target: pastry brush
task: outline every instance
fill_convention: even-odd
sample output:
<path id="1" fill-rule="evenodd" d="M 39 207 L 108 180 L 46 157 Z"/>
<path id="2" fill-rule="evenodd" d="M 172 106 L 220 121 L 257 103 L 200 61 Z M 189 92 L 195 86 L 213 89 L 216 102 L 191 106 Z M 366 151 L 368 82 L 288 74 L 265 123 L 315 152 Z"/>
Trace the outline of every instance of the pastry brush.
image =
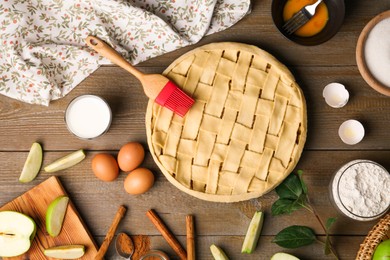
<path id="1" fill-rule="evenodd" d="M 139 80 L 140 80 L 146 95 L 160 105 L 166 107 L 182 117 L 186 114 L 195 101 L 185 93 L 165 76 L 158 74 L 145 74 L 136 69 L 117 52 L 105 42 L 98 38 L 90 35 L 86 39 L 86 43 L 97 52 L 115 64 L 121 67 L 129 72 Z"/>

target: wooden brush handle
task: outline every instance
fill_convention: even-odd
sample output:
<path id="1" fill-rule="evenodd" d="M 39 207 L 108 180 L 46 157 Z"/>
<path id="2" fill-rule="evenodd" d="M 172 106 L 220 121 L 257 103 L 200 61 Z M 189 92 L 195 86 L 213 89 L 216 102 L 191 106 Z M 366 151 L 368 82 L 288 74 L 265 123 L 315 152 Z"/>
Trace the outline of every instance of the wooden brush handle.
<path id="1" fill-rule="evenodd" d="M 176 253 L 177 253 L 181 260 L 186 260 L 187 258 L 187 254 L 186 252 L 175 237 L 168 229 L 159 217 L 154 210 L 150 209 L 146 214 L 147 216 L 155 226 L 162 235 L 167 242 Z"/>
<path id="2" fill-rule="evenodd" d="M 102 260 L 114 236 L 118 226 L 126 211 L 126 208 L 122 205 L 121 205 L 118 210 L 111 225 L 107 234 L 102 244 L 95 257 L 95 260 Z"/>
<path id="3" fill-rule="evenodd" d="M 126 70 L 136 77 L 137 79 L 141 80 L 141 79 L 144 75 L 144 74 L 136 69 L 125 59 L 116 51 L 106 43 L 102 40 L 94 36 L 89 35 L 86 39 L 86 41 L 87 45 L 106 58 L 110 60 L 110 61 Z"/>
<path id="4" fill-rule="evenodd" d="M 187 215 L 186 218 L 186 233 L 187 251 L 187 260 L 195 260 L 195 242 L 194 233 L 195 235 L 194 226 L 194 217 L 191 215 Z"/>

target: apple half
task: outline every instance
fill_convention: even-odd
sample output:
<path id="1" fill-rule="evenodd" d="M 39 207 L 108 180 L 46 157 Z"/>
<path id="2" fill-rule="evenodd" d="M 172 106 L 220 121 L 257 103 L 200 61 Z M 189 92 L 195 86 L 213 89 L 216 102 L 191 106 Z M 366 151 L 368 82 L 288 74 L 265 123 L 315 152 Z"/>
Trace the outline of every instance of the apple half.
<path id="1" fill-rule="evenodd" d="M 36 225 L 33 219 L 28 216 L 18 212 L 12 211 L 2 211 L 0 214 L 0 257 L 12 257 L 20 255 L 28 251 L 31 246 L 31 244 L 36 232 Z"/>

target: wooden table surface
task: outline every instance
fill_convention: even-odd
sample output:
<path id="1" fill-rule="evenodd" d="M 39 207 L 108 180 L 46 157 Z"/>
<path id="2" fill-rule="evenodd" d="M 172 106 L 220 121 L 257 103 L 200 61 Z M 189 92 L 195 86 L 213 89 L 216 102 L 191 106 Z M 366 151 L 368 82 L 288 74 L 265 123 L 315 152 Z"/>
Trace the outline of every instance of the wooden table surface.
<path id="1" fill-rule="evenodd" d="M 323 254 L 322 245 L 316 244 L 293 250 L 286 250 L 270 242 L 281 229 L 290 225 L 306 225 L 312 227 L 322 240 L 324 233 L 316 220 L 308 211 L 301 210 L 287 216 L 271 216 L 270 207 L 277 198 L 274 190 L 260 198 L 249 201 L 229 204 L 206 202 L 190 196 L 180 191 L 168 182 L 159 170 L 148 153 L 142 165 L 154 171 L 156 182 L 152 190 L 143 195 L 137 196 L 128 195 L 123 188 L 124 173 L 115 182 L 105 183 L 96 179 L 91 170 L 91 159 L 98 152 L 106 151 L 115 155 L 123 144 L 130 141 L 141 142 L 147 149 L 144 119 L 147 103 L 139 82 L 129 74 L 116 66 L 104 66 L 95 72 L 65 97 L 52 103 L 47 107 L 27 104 L 0 96 L 0 206 L 15 198 L 52 175 L 42 171 L 34 181 L 23 185 L 17 181 L 31 144 L 37 140 L 44 148 L 44 165 L 69 152 L 82 148 L 87 150 L 87 158 L 83 162 L 69 169 L 53 174 L 59 177 L 96 241 L 100 246 L 119 205 L 124 204 L 129 210 L 118 228 L 132 235 L 147 235 L 144 240 L 145 246 L 166 251 L 174 259 L 178 258 L 144 214 L 151 208 L 157 211 L 181 242 L 185 246 L 185 215 L 194 214 L 196 222 L 196 247 L 198 259 L 212 259 L 209 247 L 213 243 L 222 247 L 231 259 L 268 259 L 275 253 L 281 251 L 291 253 L 302 259 L 333 259 Z M 307 100 L 308 120 L 308 138 L 297 168 L 304 170 L 304 178 L 308 185 L 312 203 L 323 220 L 329 217 L 339 217 L 331 230 L 333 243 L 341 259 L 354 259 L 360 244 L 376 221 L 363 223 L 351 220 L 339 215 L 329 201 L 328 185 L 333 172 L 343 164 L 351 160 L 360 158 L 374 160 L 390 170 L 390 141 L 389 132 L 390 110 L 390 98 L 376 92 L 367 85 L 360 75 L 355 62 L 355 47 L 359 34 L 367 22 L 376 15 L 390 8 L 390 0 L 369 1 L 359 0 L 346 0 L 346 13 L 343 26 L 336 36 L 329 41 L 318 46 L 308 47 L 300 46 L 285 39 L 273 24 L 270 11 L 271 0 L 254 0 L 252 13 L 228 30 L 206 37 L 197 44 L 153 59 L 138 65 L 139 69 L 145 72 L 161 72 L 176 58 L 197 46 L 212 42 L 233 41 L 255 45 L 271 53 L 290 68 L 302 89 Z M 79 140 L 68 132 L 64 123 L 64 109 L 71 99 L 82 94 L 96 94 L 106 98 L 112 108 L 114 117 L 111 128 L 107 134 L 92 141 Z M 241 255 L 240 250 L 251 217 L 256 209 L 265 210 L 266 218 L 259 245 L 253 255 Z M 354 146 L 344 145 L 337 135 L 339 125 L 345 120 L 353 118 L 362 121 L 367 133 L 362 142 Z M 342 82 L 350 92 L 350 100 L 344 108 L 334 109 L 326 105 L 322 97 L 322 87 L 331 82 Z M 112 245 L 107 254 L 107 259 L 119 259 Z"/>

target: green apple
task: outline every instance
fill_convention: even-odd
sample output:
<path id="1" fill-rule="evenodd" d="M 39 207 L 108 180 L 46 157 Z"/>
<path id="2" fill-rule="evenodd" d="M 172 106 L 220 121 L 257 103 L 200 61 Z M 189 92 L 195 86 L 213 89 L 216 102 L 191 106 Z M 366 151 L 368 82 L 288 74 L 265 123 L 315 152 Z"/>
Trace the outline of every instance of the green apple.
<path id="1" fill-rule="evenodd" d="M 372 260 L 390 260 L 390 239 L 383 241 L 379 244 L 375 250 Z"/>
<path id="2" fill-rule="evenodd" d="M 84 255 L 85 251 L 85 246 L 83 245 L 68 245 L 64 246 L 60 246 L 49 248 L 44 250 L 44 255 L 48 256 L 49 257 L 60 259 L 76 259 L 80 258 Z"/>
<path id="3" fill-rule="evenodd" d="M 219 247 L 213 244 L 210 247 L 211 252 L 213 257 L 214 257 L 215 260 L 229 260 L 229 259 L 226 255 L 224 251 Z"/>
<path id="4" fill-rule="evenodd" d="M 41 145 L 38 143 L 33 143 L 31 147 L 28 155 L 23 168 L 21 174 L 19 178 L 19 181 L 25 183 L 30 182 L 35 179 L 35 178 L 39 172 L 40 169 L 42 164 L 43 153 Z"/>
<path id="5" fill-rule="evenodd" d="M 76 151 L 63 157 L 58 159 L 52 163 L 46 166 L 44 169 L 47 172 L 54 172 L 68 168 L 75 165 L 83 160 L 86 156 L 84 150 L 80 150 Z"/>
<path id="6" fill-rule="evenodd" d="M 63 222 L 66 212 L 69 201 L 69 199 L 67 196 L 63 195 L 58 197 L 50 203 L 47 209 L 46 214 L 46 229 L 50 236 L 54 237 L 58 236 L 62 228 Z"/>
<path id="7" fill-rule="evenodd" d="M 242 246 L 241 253 L 245 253 L 249 254 L 253 252 L 255 249 L 257 245 L 259 239 L 263 224 L 264 220 L 264 215 L 261 211 L 256 211 L 251 221 L 249 226 Z"/>
<path id="8" fill-rule="evenodd" d="M 271 258 L 271 260 L 298 260 L 300 259 L 292 255 L 285 253 L 282 252 L 274 254 Z"/>
<path id="9" fill-rule="evenodd" d="M 36 225 L 33 219 L 21 213 L 13 211 L 2 211 L 0 214 L 0 257 L 12 257 L 20 255 L 28 251 L 30 247 L 36 232 Z"/>

